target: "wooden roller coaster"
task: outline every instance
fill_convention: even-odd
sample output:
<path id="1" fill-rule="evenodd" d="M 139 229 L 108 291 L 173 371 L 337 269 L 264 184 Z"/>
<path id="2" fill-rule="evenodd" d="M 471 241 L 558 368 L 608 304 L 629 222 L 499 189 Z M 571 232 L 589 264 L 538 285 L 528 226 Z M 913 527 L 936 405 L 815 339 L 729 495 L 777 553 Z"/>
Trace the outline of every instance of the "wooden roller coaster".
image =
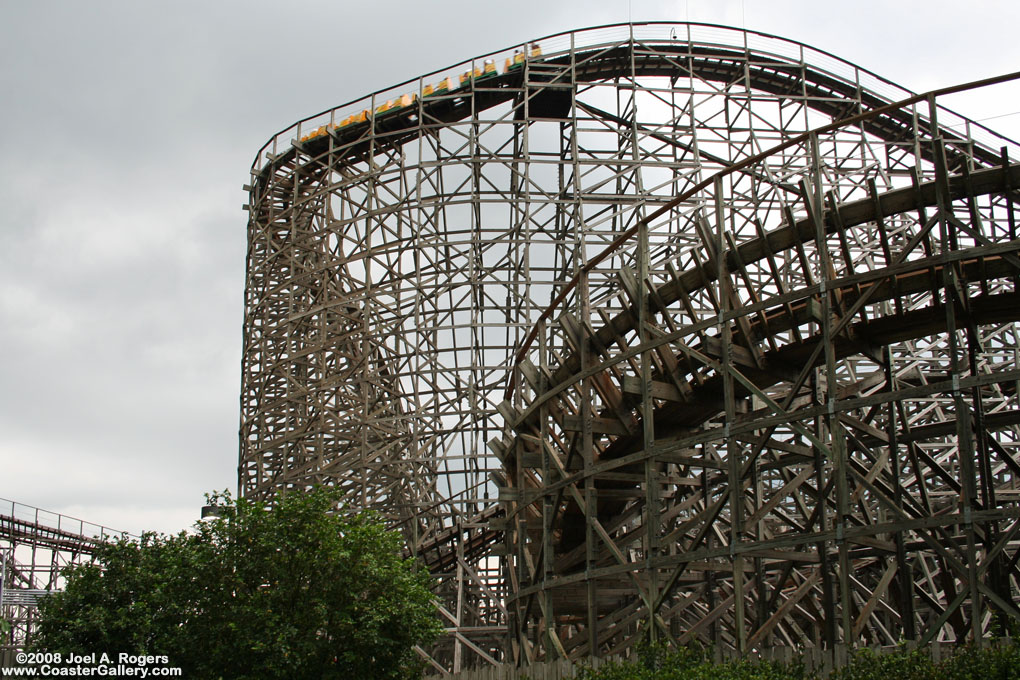
<path id="1" fill-rule="evenodd" d="M 127 534 L 74 518 L 0 498 L 0 616 L 11 626 L 0 638 L 0 665 L 14 663 L 13 651 L 23 649 L 31 640 L 38 614 L 38 601 L 50 593 L 63 587 L 62 569 L 72 565 L 89 562 L 98 543 Z"/>
<path id="2" fill-rule="evenodd" d="M 355 507 L 374 508 L 405 534 L 408 547 L 437 577 L 437 600 L 449 635 L 421 656 L 444 674 L 474 665 L 622 654 L 641 639 L 695 640 L 743 653 L 764 647 L 980 639 L 1020 619 L 1020 407 L 1020 301 L 1016 203 L 1020 177 L 1018 145 L 937 105 L 941 95 L 1015 80 L 1015 75 L 917 96 L 824 52 L 764 34 L 696 24 L 634 24 L 564 33 L 474 59 L 311 117 L 276 135 L 256 156 L 250 187 L 239 485 L 242 493 L 266 499 L 283 489 L 335 484 Z M 426 84 L 467 69 L 461 87 L 426 88 Z M 505 58 L 514 66 L 501 73 L 475 65 Z"/>

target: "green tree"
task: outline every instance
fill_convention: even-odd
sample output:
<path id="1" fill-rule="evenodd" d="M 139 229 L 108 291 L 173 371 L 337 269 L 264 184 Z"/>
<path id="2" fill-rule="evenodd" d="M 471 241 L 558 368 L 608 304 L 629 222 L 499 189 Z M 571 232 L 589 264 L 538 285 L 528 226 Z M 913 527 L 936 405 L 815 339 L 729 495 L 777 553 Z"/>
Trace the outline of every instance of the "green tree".
<path id="1" fill-rule="evenodd" d="M 369 514 L 348 515 L 333 511 L 337 495 L 321 489 L 306 493 L 293 492 L 279 496 L 272 508 L 224 493 L 210 497 L 222 516 L 196 524 L 194 531 L 171 536 L 147 534 L 138 541 L 121 540 L 101 546 L 96 554 L 97 564 L 73 567 L 66 574 L 67 588 L 43 601 L 34 649 L 66 654 L 95 652 L 166 655 L 170 665 L 182 667 L 189 678 L 410 678 L 421 674 L 413 646 L 432 642 L 441 630 L 431 599 L 428 575 L 400 556 L 402 539 Z"/>

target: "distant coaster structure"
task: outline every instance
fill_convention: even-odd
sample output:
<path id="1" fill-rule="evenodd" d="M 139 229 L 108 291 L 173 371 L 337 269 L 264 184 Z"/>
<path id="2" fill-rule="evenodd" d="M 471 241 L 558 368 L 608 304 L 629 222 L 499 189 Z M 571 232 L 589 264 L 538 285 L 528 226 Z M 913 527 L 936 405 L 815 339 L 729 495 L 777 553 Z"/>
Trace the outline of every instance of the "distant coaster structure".
<path id="1" fill-rule="evenodd" d="M 0 635 L 0 667 L 16 665 L 16 653 L 26 648 L 31 642 L 39 616 L 38 607 L 40 600 L 52 593 L 63 589 L 65 580 L 60 571 L 71 566 L 91 563 L 96 548 L 103 543 L 121 538 L 133 538 L 130 534 L 61 514 L 5 499 L 0 499 L 0 616 L 10 627 Z"/>
<path id="2" fill-rule="evenodd" d="M 1018 145 L 938 105 L 936 94 L 918 96 L 828 53 L 769 35 L 712 25 L 651 23 L 606 26 L 553 35 L 435 72 L 306 119 L 276 135 L 259 151 L 251 171 L 241 404 L 240 493 L 267 500 L 279 491 L 325 484 L 340 488 L 351 507 L 378 510 L 437 577 L 437 602 L 449 635 L 422 656 L 439 672 L 476 665 L 624 654 L 642 638 L 703 642 L 743 653 L 768 647 L 981 639 L 1019 618 L 1020 558 L 1020 365 L 1020 242 L 1017 238 Z M 1016 74 L 984 82 L 1015 84 Z"/>

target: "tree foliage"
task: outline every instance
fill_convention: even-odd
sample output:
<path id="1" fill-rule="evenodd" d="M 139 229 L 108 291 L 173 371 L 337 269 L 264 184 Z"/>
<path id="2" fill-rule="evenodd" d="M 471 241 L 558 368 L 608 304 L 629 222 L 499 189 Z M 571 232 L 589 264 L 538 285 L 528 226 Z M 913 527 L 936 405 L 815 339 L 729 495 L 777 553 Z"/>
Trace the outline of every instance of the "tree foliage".
<path id="1" fill-rule="evenodd" d="M 336 494 L 318 489 L 308 493 L 293 492 L 279 497 L 270 511 L 260 503 L 219 494 L 210 498 L 222 515 L 175 536 L 147 534 L 138 541 L 121 540 L 102 546 L 96 554 L 97 564 L 70 568 L 65 590 L 44 600 L 34 648 L 66 654 L 95 652 L 168 655 L 171 665 L 182 667 L 189 678 L 409 678 L 421 673 L 412 646 L 431 642 L 441 630 L 430 598 L 428 575 L 400 556 L 401 539 L 369 514 L 332 513 Z"/>

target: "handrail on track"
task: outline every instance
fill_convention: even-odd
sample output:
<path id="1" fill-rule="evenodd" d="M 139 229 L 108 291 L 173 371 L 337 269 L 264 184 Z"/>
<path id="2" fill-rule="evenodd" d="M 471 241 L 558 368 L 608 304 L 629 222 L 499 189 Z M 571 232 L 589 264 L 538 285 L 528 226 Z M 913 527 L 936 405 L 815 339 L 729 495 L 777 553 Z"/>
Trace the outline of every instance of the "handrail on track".
<path id="1" fill-rule="evenodd" d="M 909 97 L 860 114 L 834 121 L 805 132 L 716 172 L 660 207 L 649 215 L 639 220 L 583 266 L 562 289 L 539 316 L 514 358 L 504 396 L 507 401 L 512 398 L 516 388 L 518 369 L 526 354 L 537 337 L 539 329 L 577 286 L 583 276 L 587 274 L 637 234 L 641 228 L 682 203 L 720 179 L 744 169 L 788 148 L 803 143 L 813 136 L 857 124 L 927 99 L 933 103 L 935 98 L 1020 79 L 1020 71 L 1010 73 L 937 89 Z"/>
<path id="2" fill-rule="evenodd" d="M 23 523 L 31 526 L 40 531 L 51 531 L 70 536 L 77 536 L 84 540 L 101 542 L 110 538 L 123 537 L 135 537 L 134 534 L 61 513 L 36 507 L 8 499 L 0 498 L 0 540 L 8 539 L 7 526 L 16 523 Z"/>

